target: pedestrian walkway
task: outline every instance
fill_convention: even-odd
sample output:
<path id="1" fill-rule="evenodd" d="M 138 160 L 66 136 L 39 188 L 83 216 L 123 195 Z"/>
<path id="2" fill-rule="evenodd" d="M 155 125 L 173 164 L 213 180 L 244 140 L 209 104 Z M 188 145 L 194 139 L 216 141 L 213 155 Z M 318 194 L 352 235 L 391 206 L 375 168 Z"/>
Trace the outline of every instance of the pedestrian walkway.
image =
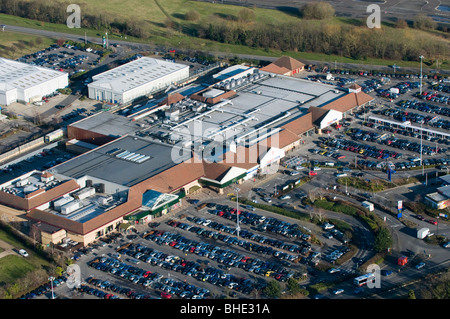
<path id="1" fill-rule="evenodd" d="M 0 241 L 0 248 L 4 251 L 0 252 L 0 259 L 8 255 L 15 254 L 13 255 L 17 255 L 17 254 L 14 250 L 14 246 L 11 245 L 1 240 Z"/>

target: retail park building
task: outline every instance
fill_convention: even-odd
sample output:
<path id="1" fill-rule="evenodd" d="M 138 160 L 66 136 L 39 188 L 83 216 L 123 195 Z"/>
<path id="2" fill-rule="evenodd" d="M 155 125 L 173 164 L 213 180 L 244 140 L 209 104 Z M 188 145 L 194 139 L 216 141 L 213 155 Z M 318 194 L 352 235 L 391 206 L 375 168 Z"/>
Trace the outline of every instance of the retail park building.
<path id="1" fill-rule="evenodd" d="M 18 102 L 26 104 L 42 100 L 43 97 L 52 93 L 61 88 L 65 88 L 68 84 L 68 73 L 49 69 L 3 58 L 0 58 L 0 105 L 10 105 L 11 103 Z"/>
<path id="2" fill-rule="evenodd" d="M 193 85 L 183 86 L 159 99 L 151 99 L 142 107 L 135 109 L 131 106 L 128 112 L 102 112 L 69 125 L 67 131 L 67 149 L 77 152 L 77 156 L 44 172 L 33 171 L 0 186 L 0 203 L 23 212 L 39 232 L 42 241 L 59 243 L 62 237 L 86 245 L 117 229 L 122 223 L 145 223 L 155 217 L 183 207 L 185 197 L 206 187 L 222 193 L 236 184 L 268 174 L 288 152 L 300 145 L 304 137 L 320 132 L 324 128 L 342 119 L 348 113 L 371 102 L 372 98 L 356 87 L 343 90 L 330 85 L 310 81 L 287 75 L 282 75 L 243 65 L 229 68 L 217 73 L 209 85 Z"/>

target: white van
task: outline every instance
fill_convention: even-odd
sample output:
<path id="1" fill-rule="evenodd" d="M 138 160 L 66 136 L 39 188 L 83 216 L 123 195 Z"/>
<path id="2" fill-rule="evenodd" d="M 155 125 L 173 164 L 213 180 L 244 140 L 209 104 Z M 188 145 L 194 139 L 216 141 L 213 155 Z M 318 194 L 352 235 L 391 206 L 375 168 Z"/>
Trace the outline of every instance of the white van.
<path id="1" fill-rule="evenodd" d="M 24 257 L 28 257 L 29 256 L 27 252 L 23 249 L 20 249 L 19 252 L 20 255 Z"/>

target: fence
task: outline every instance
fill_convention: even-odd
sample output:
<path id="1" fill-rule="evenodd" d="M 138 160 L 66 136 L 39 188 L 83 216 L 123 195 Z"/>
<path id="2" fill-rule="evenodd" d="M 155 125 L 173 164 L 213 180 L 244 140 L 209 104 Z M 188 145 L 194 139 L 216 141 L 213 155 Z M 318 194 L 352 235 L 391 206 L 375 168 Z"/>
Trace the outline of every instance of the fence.
<path id="1" fill-rule="evenodd" d="M 12 158 L 18 156 L 23 153 L 37 147 L 45 144 L 44 141 L 44 137 L 41 137 L 19 146 L 14 149 L 4 153 L 0 155 L 0 163 L 3 163 Z"/>

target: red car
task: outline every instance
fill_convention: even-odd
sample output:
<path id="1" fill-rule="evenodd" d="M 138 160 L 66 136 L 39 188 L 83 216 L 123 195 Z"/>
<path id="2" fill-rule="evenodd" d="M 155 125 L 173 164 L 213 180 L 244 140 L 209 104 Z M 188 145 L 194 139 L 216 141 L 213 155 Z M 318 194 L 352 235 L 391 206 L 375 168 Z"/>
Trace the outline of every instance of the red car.
<path id="1" fill-rule="evenodd" d="M 316 176 L 317 174 L 318 173 L 314 171 L 310 171 L 309 174 L 309 176 Z"/>
<path id="2" fill-rule="evenodd" d="M 428 220 L 429 223 L 435 225 L 437 225 L 437 221 L 433 220 Z"/>
<path id="3" fill-rule="evenodd" d="M 165 292 L 161 292 L 161 297 L 167 299 L 169 299 L 173 296 L 170 294 Z"/>

